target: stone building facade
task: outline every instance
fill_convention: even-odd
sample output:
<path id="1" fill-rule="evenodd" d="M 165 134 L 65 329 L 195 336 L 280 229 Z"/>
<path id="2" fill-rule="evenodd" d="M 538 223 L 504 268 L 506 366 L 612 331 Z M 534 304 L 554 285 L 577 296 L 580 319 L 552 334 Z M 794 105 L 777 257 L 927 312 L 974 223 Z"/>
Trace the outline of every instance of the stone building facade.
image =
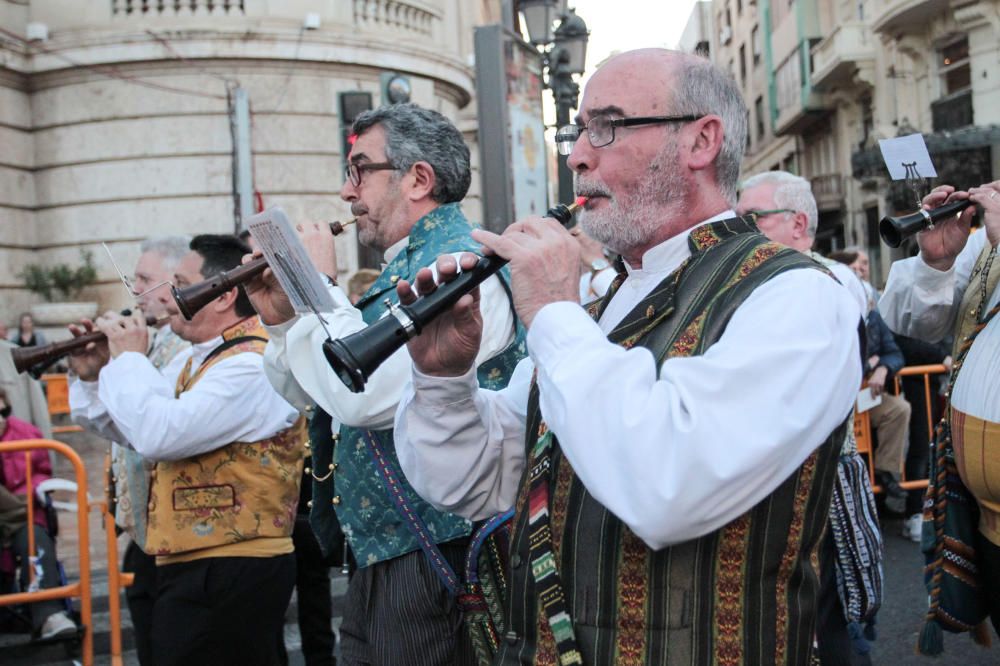
<path id="1" fill-rule="evenodd" d="M 877 139 L 922 132 L 940 176 L 933 182 L 969 187 L 994 179 L 1000 168 L 1000 12 L 1000 0 L 712 0 L 712 12 L 716 24 L 713 58 L 724 67 L 728 66 L 742 86 L 750 112 L 751 137 L 744 164 L 744 174 L 781 167 L 810 179 L 820 207 L 819 249 L 826 250 L 853 244 L 868 248 L 873 262 L 873 282 L 882 283 L 891 260 L 907 250 L 892 251 L 878 241 L 877 222 L 885 214 L 912 210 L 916 204 L 905 188 L 890 182 L 877 147 Z"/>
<path id="2" fill-rule="evenodd" d="M 350 119 L 341 115 L 344 93 L 369 93 L 373 107 L 384 103 L 386 74 L 401 74 L 409 81 L 412 101 L 440 111 L 457 122 L 473 149 L 473 167 L 478 170 L 472 57 L 474 26 L 499 20 L 499 0 L 135 0 L 0 0 L 0 317 L 7 322 L 40 298 L 24 289 L 18 275 L 26 264 L 79 263 L 80 249 L 93 250 L 100 281 L 82 294 L 105 308 L 123 307 L 128 300 L 100 244 L 106 242 L 123 268 L 131 271 L 141 238 L 155 234 L 235 231 L 234 151 L 229 98 L 237 85 L 247 91 L 250 101 L 254 186 L 265 206 L 282 205 L 293 220 L 344 220 L 350 211 L 338 196 L 343 179 L 344 129 Z M 353 228 L 337 240 L 341 275 L 352 273 L 360 263 Z M 477 171 L 465 210 L 473 220 L 481 216 Z"/>

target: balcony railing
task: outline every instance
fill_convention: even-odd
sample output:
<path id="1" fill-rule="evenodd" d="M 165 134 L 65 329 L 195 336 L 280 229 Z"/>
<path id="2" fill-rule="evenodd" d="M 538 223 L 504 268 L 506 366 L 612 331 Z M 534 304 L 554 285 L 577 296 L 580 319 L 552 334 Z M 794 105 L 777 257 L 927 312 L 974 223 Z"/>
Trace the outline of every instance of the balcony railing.
<path id="1" fill-rule="evenodd" d="M 410 0 L 354 0 L 353 6 L 354 24 L 360 28 L 394 29 L 410 35 L 431 37 L 434 32 L 434 25 L 441 17 L 431 8 Z"/>
<path id="2" fill-rule="evenodd" d="M 874 63 L 875 56 L 874 45 L 867 25 L 857 22 L 850 22 L 838 26 L 824 39 L 812 49 L 813 67 L 812 84 L 817 87 L 826 87 L 851 76 L 861 66 Z"/>
<path id="3" fill-rule="evenodd" d="M 818 209 L 824 211 L 838 209 L 843 206 L 844 198 L 844 180 L 842 176 L 838 174 L 828 174 L 812 177 L 810 180 L 812 191 L 816 200 Z"/>
<path id="4" fill-rule="evenodd" d="M 193 15 L 230 14 L 230 12 L 245 13 L 244 0 L 112 0 L 112 15 L 119 15 L 173 14 L 180 15 L 186 14 Z"/>
<path id="5" fill-rule="evenodd" d="M 949 9 L 949 0 L 876 0 L 866 5 L 866 14 L 870 13 L 872 17 L 871 25 L 875 32 L 891 34 L 898 33 L 906 34 L 913 33 L 919 33 L 925 31 L 930 21 L 938 18 L 947 13 Z"/>
<path id="6" fill-rule="evenodd" d="M 931 103 L 933 132 L 950 131 L 974 125 L 972 90 L 967 90 L 935 101 Z"/>

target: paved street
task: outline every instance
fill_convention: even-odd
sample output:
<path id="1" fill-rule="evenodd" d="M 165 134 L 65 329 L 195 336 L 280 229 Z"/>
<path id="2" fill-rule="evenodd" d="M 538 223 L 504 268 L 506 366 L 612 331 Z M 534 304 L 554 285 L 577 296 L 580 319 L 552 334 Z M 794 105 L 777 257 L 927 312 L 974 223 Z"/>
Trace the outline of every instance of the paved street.
<path id="1" fill-rule="evenodd" d="M 940 659 L 917 656 L 914 651 L 926 604 L 921 575 L 923 561 L 918 545 L 900 537 L 901 522 L 887 519 L 884 523 L 886 554 L 886 580 L 885 601 L 879 615 L 878 638 L 873 645 L 873 663 L 895 666 L 930 664 L 961 664 L 965 666 L 994 666 L 1000 663 L 1000 646 L 984 651 L 967 637 L 945 634 L 945 655 Z M 94 573 L 94 612 L 96 664 L 109 664 L 110 641 L 106 575 L 106 544 L 97 513 L 92 513 L 90 522 L 91 534 L 91 560 Z M 7 666 L 35 666 L 70 663 L 62 645 L 40 648 L 23 646 L 26 636 L 0 637 L 0 664 Z M 66 434 L 62 439 L 74 447 L 83 457 L 88 472 L 91 497 L 98 500 L 103 492 L 104 442 L 84 434 Z M 76 579 L 79 569 L 79 559 L 76 554 L 75 517 L 71 514 L 61 514 L 60 556 L 70 578 Z M 296 616 L 297 603 L 294 597 L 286 617 L 285 635 L 291 664 L 302 664 Z M 347 579 L 332 569 L 335 627 L 339 626 Z M 122 630 L 125 664 L 136 664 L 130 620 L 123 600 L 123 623 Z M 57 476 L 71 478 L 68 465 L 61 460 L 56 463 Z"/>

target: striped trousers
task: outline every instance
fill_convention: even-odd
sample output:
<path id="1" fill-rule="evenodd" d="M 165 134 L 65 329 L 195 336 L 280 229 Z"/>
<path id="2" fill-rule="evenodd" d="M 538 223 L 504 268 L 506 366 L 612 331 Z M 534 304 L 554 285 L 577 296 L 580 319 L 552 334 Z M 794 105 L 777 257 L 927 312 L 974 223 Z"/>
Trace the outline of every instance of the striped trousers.
<path id="1" fill-rule="evenodd" d="M 417 551 L 355 571 L 348 586 L 340 632 L 341 642 L 341 663 L 350 666 L 393 666 L 408 665 L 433 666 L 476 666 L 472 645 L 462 625 L 462 617 L 455 600 L 443 585 L 422 551 Z M 439 545 L 441 552 L 457 573 L 462 571 L 468 538 Z"/>

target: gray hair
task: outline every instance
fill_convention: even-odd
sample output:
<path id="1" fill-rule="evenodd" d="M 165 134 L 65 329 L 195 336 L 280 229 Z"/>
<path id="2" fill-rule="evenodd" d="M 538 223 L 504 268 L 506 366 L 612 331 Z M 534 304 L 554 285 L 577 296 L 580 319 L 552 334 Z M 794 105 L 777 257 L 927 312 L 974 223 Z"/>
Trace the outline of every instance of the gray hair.
<path id="1" fill-rule="evenodd" d="M 191 237 L 184 235 L 166 235 L 149 237 L 140 244 L 140 253 L 152 252 L 162 257 L 165 269 L 172 270 L 190 250 Z"/>
<path id="2" fill-rule="evenodd" d="M 786 208 L 801 212 L 806 215 L 808 224 L 807 231 L 810 238 L 815 238 L 818 224 L 818 212 L 815 198 L 808 180 L 785 171 L 776 170 L 759 173 L 742 182 L 742 189 L 746 190 L 764 184 L 775 184 L 774 201 L 777 208 Z"/>
<path id="3" fill-rule="evenodd" d="M 358 136 L 378 124 L 384 129 L 386 136 L 386 158 L 403 173 L 419 161 L 427 162 L 435 173 L 435 184 L 430 196 L 433 200 L 442 204 L 461 201 L 468 191 L 471 181 L 470 151 L 457 127 L 443 115 L 437 112 L 409 103 L 384 106 L 363 113 L 353 122 L 352 132 Z"/>
<path id="4" fill-rule="evenodd" d="M 672 113 L 679 115 L 717 115 L 721 118 L 724 132 L 723 145 L 715 161 L 717 185 L 732 206 L 736 203 L 741 161 L 746 147 L 747 127 L 747 110 L 741 94 L 732 76 L 706 59 L 690 55 L 682 59 L 677 75 L 677 83 L 674 91 Z"/>

